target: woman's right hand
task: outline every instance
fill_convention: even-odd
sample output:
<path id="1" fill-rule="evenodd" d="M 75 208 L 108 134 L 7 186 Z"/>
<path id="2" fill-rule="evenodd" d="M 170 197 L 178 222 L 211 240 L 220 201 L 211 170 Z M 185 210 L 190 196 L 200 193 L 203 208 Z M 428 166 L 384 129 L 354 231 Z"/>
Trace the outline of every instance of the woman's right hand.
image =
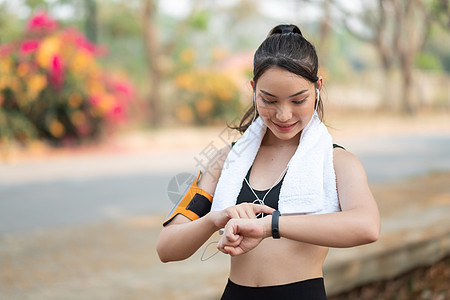
<path id="1" fill-rule="evenodd" d="M 230 219 L 256 219 L 256 216 L 261 213 L 268 214 L 272 214 L 274 209 L 266 205 L 257 204 L 251 203 L 240 203 L 242 204 L 235 205 L 227 208 L 221 211 L 214 211 L 209 213 L 215 226 L 219 229 L 224 228 Z"/>

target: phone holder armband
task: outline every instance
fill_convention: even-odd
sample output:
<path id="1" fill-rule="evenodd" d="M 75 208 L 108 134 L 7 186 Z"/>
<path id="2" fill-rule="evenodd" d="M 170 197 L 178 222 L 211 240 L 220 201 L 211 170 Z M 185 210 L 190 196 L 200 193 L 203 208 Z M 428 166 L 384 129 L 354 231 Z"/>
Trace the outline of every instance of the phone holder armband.
<path id="1" fill-rule="evenodd" d="M 172 221 L 175 216 L 179 214 L 183 215 L 192 221 L 204 216 L 210 211 L 213 197 L 207 192 L 197 186 L 198 181 L 201 175 L 201 171 L 199 171 L 197 176 L 192 184 L 186 193 L 175 206 L 169 214 L 165 221 L 164 220 L 163 226 L 167 225 Z"/>

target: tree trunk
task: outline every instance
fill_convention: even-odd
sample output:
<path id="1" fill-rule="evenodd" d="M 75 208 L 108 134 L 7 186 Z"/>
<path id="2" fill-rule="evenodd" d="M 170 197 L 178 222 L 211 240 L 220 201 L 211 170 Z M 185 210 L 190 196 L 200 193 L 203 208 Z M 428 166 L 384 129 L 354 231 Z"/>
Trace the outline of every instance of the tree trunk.
<path id="1" fill-rule="evenodd" d="M 415 113 L 417 108 L 414 104 L 413 93 L 413 78 L 412 61 L 413 57 L 411 52 L 410 55 L 405 55 L 405 57 L 402 57 L 401 67 L 402 81 L 402 110 L 403 112 L 411 115 Z"/>
<path id="2" fill-rule="evenodd" d="M 366 19 L 361 19 L 366 23 L 373 34 L 369 41 L 375 45 L 383 67 L 385 78 L 385 82 L 383 98 L 380 104 L 382 109 L 387 109 L 392 108 L 393 100 L 392 85 L 393 69 L 397 68 L 396 63 L 398 63 L 401 79 L 401 84 L 400 109 L 409 114 L 415 113 L 417 105 L 414 101 L 415 94 L 413 89 L 415 88 L 413 74 L 415 56 L 423 46 L 429 25 L 432 19 L 429 15 L 428 3 L 424 0 L 378 0 L 375 22 L 371 15 L 372 10 L 367 10 Z M 346 26 L 350 33 L 356 33 L 348 26 Z M 341 8 L 344 13 L 347 10 Z M 358 34 L 353 34 L 358 37 Z"/>
<path id="3" fill-rule="evenodd" d="M 162 107 L 160 102 L 162 74 L 160 63 L 160 49 L 157 26 L 155 21 L 156 15 L 156 3 L 152 0 L 142 0 L 143 7 L 142 22 L 143 26 L 144 42 L 146 48 L 148 69 L 150 76 L 149 95 L 150 121 L 153 126 L 161 125 L 163 114 Z"/>
<path id="4" fill-rule="evenodd" d="M 85 32 L 88 39 L 94 43 L 97 43 L 97 5 L 96 0 L 84 0 L 85 8 Z"/>
<path id="5" fill-rule="evenodd" d="M 333 0 L 325 0 L 323 3 L 323 10 L 324 14 L 321 22 L 320 29 L 320 37 L 318 51 L 319 49 L 319 65 L 323 67 L 327 68 L 327 65 L 329 58 L 331 43 L 330 44 L 331 22 L 332 22 L 331 18 L 331 8 Z"/>
<path id="6" fill-rule="evenodd" d="M 378 109 L 381 111 L 390 111 L 397 110 L 400 104 L 400 100 L 398 98 L 400 90 L 397 86 L 396 79 L 396 70 L 393 66 L 383 67 L 383 73 L 381 99 Z"/>
<path id="7" fill-rule="evenodd" d="M 402 33 L 398 47 L 398 51 L 402 77 L 402 111 L 408 114 L 413 114 L 417 111 L 418 105 L 414 101 L 414 79 L 413 77 L 414 61 L 416 55 L 420 50 L 425 39 L 429 21 L 426 10 L 421 0 L 404 0 L 402 5 L 398 6 L 402 9 L 401 14 L 401 19 L 402 23 L 399 25 Z"/>
<path id="8" fill-rule="evenodd" d="M 387 0 L 379 0 L 378 3 L 377 10 L 378 18 L 373 27 L 375 31 L 372 42 L 376 48 L 383 70 L 383 88 L 381 94 L 382 98 L 379 105 L 379 109 L 383 111 L 388 111 L 396 109 L 398 107 L 399 101 L 397 100 L 398 90 L 396 87 L 394 75 L 395 75 L 393 41 L 395 38 L 395 34 L 390 27 L 391 13 L 390 9 L 392 4 Z"/>

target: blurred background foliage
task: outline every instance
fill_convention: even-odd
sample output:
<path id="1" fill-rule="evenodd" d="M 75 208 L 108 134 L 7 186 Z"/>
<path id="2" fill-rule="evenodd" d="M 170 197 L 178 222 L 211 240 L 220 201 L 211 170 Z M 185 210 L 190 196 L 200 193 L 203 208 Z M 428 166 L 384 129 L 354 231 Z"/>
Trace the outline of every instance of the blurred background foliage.
<path id="1" fill-rule="evenodd" d="M 103 70 L 97 62 L 97 57 L 103 54 L 105 49 L 97 47 L 75 28 L 71 27 L 60 28 L 60 24 L 43 11 L 35 14 L 29 19 L 21 36 L 12 42 L 3 44 L 0 50 L 0 113 L 1 139 L 13 139 L 23 142 L 39 137 L 54 143 L 74 142 L 97 137 L 103 125 L 117 123 L 125 119 L 129 103 L 134 97 L 134 87 L 128 80 Z"/>
<path id="2" fill-rule="evenodd" d="M 351 6 L 347 2 L 338 0 L 240 0 L 229 1 L 205 0 L 167 1 L 147 0 L 0 0 L 0 140 L 27 142 L 38 137 L 59 144 L 80 142 L 97 138 L 120 125 L 130 128 L 153 128 L 164 126 L 222 124 L 240 117 L 251 101 L 250 84 L 253 53 L 272 27 L 281 22 L 298 24 L 305 35 L 317 48 L 320 60 L 320 74 L 324 76 L 330 100 L 327 104 L 338 109 L 353 108 L 386 111 L 413 115 L 424 110 L 450 110 L 449 82 L 450 62 L 450 6 L 448 0 L 367 0 Z M 38 17 L 47 19 L 45 29 L 34 30 L 30 24 Z"/>

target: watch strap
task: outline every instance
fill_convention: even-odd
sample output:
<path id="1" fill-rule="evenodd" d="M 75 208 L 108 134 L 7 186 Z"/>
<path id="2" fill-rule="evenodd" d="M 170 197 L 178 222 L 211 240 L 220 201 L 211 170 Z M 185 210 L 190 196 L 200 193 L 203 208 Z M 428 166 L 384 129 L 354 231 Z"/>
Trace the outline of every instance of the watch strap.
<path id="1" fill-rule="evenodd" d="M 279 227 L 279 220 L 280 212 L 277 210 L 272 213 L 272 227 L 271 225 L 272 231 L 272 236 L 274 239 L 278 239 L 280 238 Z"/>

